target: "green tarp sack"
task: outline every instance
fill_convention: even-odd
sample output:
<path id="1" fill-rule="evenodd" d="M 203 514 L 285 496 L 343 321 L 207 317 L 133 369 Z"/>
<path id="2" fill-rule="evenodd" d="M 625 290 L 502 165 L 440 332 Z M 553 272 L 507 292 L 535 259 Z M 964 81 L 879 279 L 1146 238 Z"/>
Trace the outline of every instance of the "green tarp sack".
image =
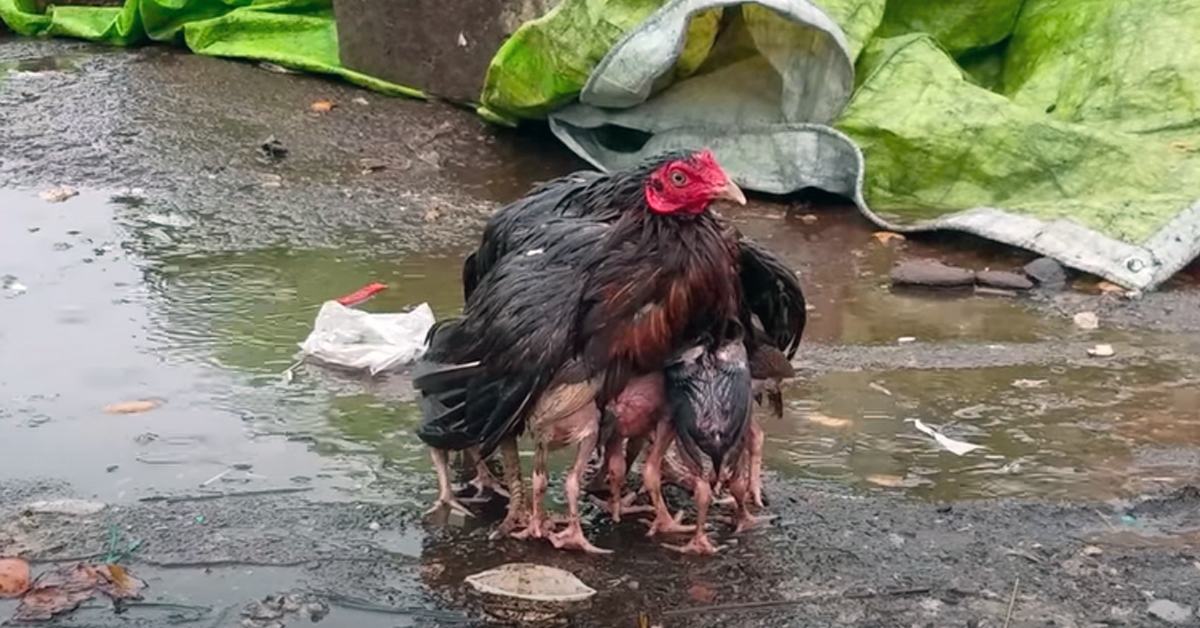
<path id="1" fill-rule="evenodd" d="M 33 0 L 0 0 L 0 19 L 18 34 L 72 37 L 114 45 L 127 46 L 150 42 L 182 44 L 197 54 L 269 61 L 297 70 L 334 75 L 356 84 L 384 93 L 420 97 L 419 90 L 391 83 L 344 68 L 339 61 L 337 35 L 331 0 L 127 0 L 122 7 L 50 6 L 45 14 L 38 13 Z"/>
<path id="2" fill-rule="evenodd" d="M 566 0 L 555 12 L 520 29 L 495 58 L 483 95 L 483 107 L 508 117 L 547 115 L 556 135 L 582 157 L 603 168 L 617 168 L 664 149 L 711 146 L 738 182 L 751 189 L 782 194 L 813 186 L 849 197 L 879 226 L 905 232 L 953 228 L 1035 251 L 1130 288 L 1151 290 L 1200 253 L 1200 0 L 982 0 L 975 2 L 920 0 L 755 0 L 660 0 L 638 3 L 658 7 L 628 28 L 591 29 L 594 23 L 627 24 L 628 2 Z M 695 17 L 716 10 L 723 14 L 717 37 L 701 42 L 708 55 L 684 76 L 678 72 L 683 53 L 697 48 Z M 566 65 L 591 69 L 564 75 L 549 91 L 521 78 Z M 600 35 L 610 40 L 602 58 L 569 46 L 576 37 L 588 37 L 587 51 L 603 48 Z"/>

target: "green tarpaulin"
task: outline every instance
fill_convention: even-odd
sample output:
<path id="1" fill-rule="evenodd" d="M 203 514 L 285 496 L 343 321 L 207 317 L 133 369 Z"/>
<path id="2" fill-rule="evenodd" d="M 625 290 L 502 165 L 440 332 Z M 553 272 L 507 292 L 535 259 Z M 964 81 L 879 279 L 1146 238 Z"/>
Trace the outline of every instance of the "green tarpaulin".
<path id="1" fill-rule="evenodd" d="M 339 61 L 336 29 L 332 9 L 332 0 L 126 0 L 124 7 L 52 6 L 44 14 L 38 13 L 33 0 L 0 0 L 0 19 L 18 34 L 72 37 L 123 46 L 152 42 L 183 44 L 196 54 L 271 61 L 294 69 L 335 75 L 373 90 L 397 95 L 422 96 L 419 90 L 390 83 L 342 67 Z"/>
<path id="2" fill-rule="evenodd" d="M 1034 250 L 1129 287 L 1147 289 L 1159 285 L 1200 252 L 1200 0 L 564 0 L 557 8 L 514 34 L 494 57 L 481 97 L 480 112 L 495 120 L 549 118 L 553 131 L 573 150 L 601 167 L 616 167 L 662 149 L 710 145 L 737 180 L 750 189 L 782 193 L 815 186 L 850 197 L 870 219 L 895 230 L 958 229 Z M 418 92 L 341 68 L 329 0 L 127 0 L 123 8 L 57 7 L 40 16 L 30 0 L 0 0 L 0 18 L 18 33 L 69 36 L 122 45 L 154 41 L 181 44 L 200 54 L 270 60 L 290 67 L 332 74 L 380 91 L 414 95 Z"/>

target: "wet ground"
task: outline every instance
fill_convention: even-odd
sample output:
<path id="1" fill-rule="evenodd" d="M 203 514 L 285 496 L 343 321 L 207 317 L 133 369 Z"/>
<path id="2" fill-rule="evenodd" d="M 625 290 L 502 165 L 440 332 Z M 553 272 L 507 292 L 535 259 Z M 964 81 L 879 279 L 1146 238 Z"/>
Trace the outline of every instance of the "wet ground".
<path id="1" fill-rule="evenodd" d="M 1185 487 L 1200 484 L 1200 272 L 1190 268 L 1160 292 L 1131 302 L 1082 277 L 1063 293 L 1016 296 L 892 290 L 887 275 L 895 261 L 927 257 L 976 268 L 1017 269 L 1032 256 L 956 235 L 880 243 L 864 218 L 828 199 L 761 201 L 730 215 L 745 233 L 768 243 L 800 271 L 813 310 L 784 420 L 767 422 L 771 510 L 781 518 L 710 561 L 675 557 L 642 539 L 637 524 L 597 528 L 597 543 L 620 550 L 615 558 L 584 559 L 514 542 L 487 542 L 483 528 L 420 524 L 416 514 L 433 489 L 426 459 L 411 430 L 417 416 L 404 374 L 369 378 L 305 364 L 284 379 L 321 303 L 378 280 L 391 286 L 364 308 L 396 312 L 427 301 L 440 317 L 459 309 L 458 264 L 486 213 L 538 181 L 582 166 L 537 129 L 520 134 L 488 127 L 468 113 L 438 105 L 382 97 L 333 82 L 151 48 L 120 52 L 72 42 L 7 39 L 0 33 L 0 509 L 0 554 L 17 551 L 44 564 L 103 552 L 111 530 L 144 542 L 128 563 L 152 584 L 146 602 L 118 618 L 108 608 L 88 608 L 60 625 L 237 625 L 246 602 L 292 589 L 319 592 L 335 606 L 326 626 L 446 625 L 470 620 L 476 609 L 460 588 L 463 575 L 526 558 L 563 566 L 600 591 L 596 609 L 577 618 L 578 625 L 634 625 L 643 611 L 664 625 L 1156 625 L 1148 605 L 1163 598 L 1194 606 L 1200 601 L 1200 496 Z M 19 513 L 30 500 L 64 496 L 101 501 L 110 507 L 87 517 Z M 987 449 L 956 457 L 914 429 L 915 418 Z M 156 399 L 162 406 L 141 414 L 110 415 L 104 405 L 132 399 Z M 1070 318 L 1081 310 L 1099 313 L 1100 330 L 1079 331 Z M 258 147 L 272 136 L 289 151 L 281 160 L 264 156 Z M 40 195 L 61 185 L 80 193 L 60 203 Z M 1114 358 L 1090 358 L 1087 348 L 1112 343 Z M 317 98 L 338 104 L 329 114 L 309 110 Z M 764 608 L 727 607 L 747 602 L 776 602 Z M 214 492 L 251 494 L 207 500 Z"/>

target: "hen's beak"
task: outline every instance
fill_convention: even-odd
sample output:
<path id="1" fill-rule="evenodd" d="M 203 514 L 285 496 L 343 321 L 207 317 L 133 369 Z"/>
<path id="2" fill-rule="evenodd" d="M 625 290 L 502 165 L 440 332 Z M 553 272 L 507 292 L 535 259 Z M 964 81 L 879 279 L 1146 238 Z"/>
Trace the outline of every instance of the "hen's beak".
<path id="1" fill-rule="evenodd" d="M 728 200 L 739 205 L 745 205 L 747 201 L 743 191 L 731 180 L 727 180 L 726 184 L 717 194 L 714 198 Z"/>

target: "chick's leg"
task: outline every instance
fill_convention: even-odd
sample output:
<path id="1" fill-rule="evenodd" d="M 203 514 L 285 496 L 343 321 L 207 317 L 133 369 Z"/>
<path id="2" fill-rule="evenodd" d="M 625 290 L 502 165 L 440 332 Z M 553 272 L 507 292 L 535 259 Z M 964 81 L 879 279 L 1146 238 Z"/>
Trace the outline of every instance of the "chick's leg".
<path id="1" fill-rule="evenodd" d="M 695 528 L 680 524 L 679 519 L 671 516 L 662 493 L 662 464 L 664 455 L 676 436 L 669 420 L 663 420 L 657 426 L 654 442 L 648 455 L 643 471 L 643 482 L 652 502 L 656 515 L 649 528 L 648 536 L 653 536 L 658 533 L 681 533 L 690 532 Z"/>
<path id="2" fill-rule="evenodd" d="M 509 437 L 502 441 L 500 446 L 505 483 L 509 498 L 509 502 L 506 516 L 499 529 L 500 535 L 508 535 L 528 524 L 529 515 L 528 504 L 525 497 L 525 491 L 517 442 L 515 438 Z"/>
<path id="3" fill-rule="evenodd" d="M 762 490 L 762 474 L 763 452 L 765 440 L 765 434 L 759 421 L 751 417 L 748 447 L 750 459 L 749 463 L 750 469 L 749 486 L 750 498 L 755 505 L 761 509 L 764 505 Z"/>
<path id="4" fill-rule="evenodd" d="M 664 547 L 687 554 L 709 555 L 717 553 L 717 547 L 713 545 L 705 530 L 708 512 L 712 499 L 712 491 L 708 483 L 697 475 L 694 485 L 693 495 L 697 511 L 697 517 L 694 535 L 688 544 L 681 546 L 664 545 Z"/>
<path id="5" fill-rule="evenodd" d="M 566 529 L 549 537 L 555 548 L 585 551 L 589 553 L 611 553 L 611 551 L 596 547 L 583 535 L 579 503 L 581 495 L 582 477 L 586 469 L 588 460 L 597 443 L 598 437 L 599 413 L 593 405 L 581 410 L 572 418 L 587 426 L 579 443 L 574 463 L 564 481 L 569 515 Z"/>
<path id="6" fill-rule="evenodd" d="M 532 513 L 527 527 L 519 532 L 512 534 L 513 538 L 524 539 L 539 539 L 546 538 L 550 523 L 543 509 L 543 500 L 548 487 L 547 463 L 548 445 L 539 438 L 536 445 L 532 478 Z"/>
<path id="7" fill-rule="evenodd" d="M 730 490 L 736 502 L 736 524 L 735 535 L 773 518 L 768 516 L 758 517 L 751 514 L 749 505 L 752 499 L 750 488 L 750 480 L 752 465 L 747 463 L 753 459 L 748 452 L 744 452 L 743 463 L 738 465 L 738 469 L 730 483 Z"/>
<path id="8" fill-rule="evenodd" d="M 441 449 L 431 448 L 430 453 L 438 483 L 438 496 L 431 508 L 423 514 L 428 515 L 446 507 L 468 516 L 473 516 L 470 510 L 460 503 L 453 494 L 449 477 L 449 468 L 447 452 Z"/>
<path id="9" fill-rule="evenodd" d="M 504 497 L 509 497 L 509 493 L 491 471 L 485 460 L 480 454 L 478 447 L 473 447 L 464 452 L 474 461 L 475 477 L 468 483 L 475 488 L 476 496 L 481 497 L 489 490 Z"/>

